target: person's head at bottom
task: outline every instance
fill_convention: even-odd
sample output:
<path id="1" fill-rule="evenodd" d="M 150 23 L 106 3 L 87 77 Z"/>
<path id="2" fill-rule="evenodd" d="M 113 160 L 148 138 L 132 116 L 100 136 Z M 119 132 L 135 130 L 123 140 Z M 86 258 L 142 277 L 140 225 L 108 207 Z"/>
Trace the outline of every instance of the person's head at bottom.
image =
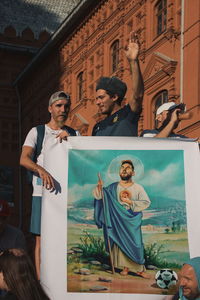
<path id="1" fill-rule="evenodd" d="M 47 296 L 39 282 L 36 275 L 35 269 L 31 260 L 27 253 L 21 249 L 9 249 L 0 253 L 0 289 L 5 290 L 15 296 L 19 300 L 49 300 L 51 299 Z"/>
<path id="2" fill-rule="evenodd" d="M 180 279 L 179 284 L 180 288 L 179 292 L 180 298 L 182 300 L 188 299 L 189 300 L 195 300 L 200 299 L 200 257 L 195 257 L 186 262 L 183 266 L 180 273 Z"/>

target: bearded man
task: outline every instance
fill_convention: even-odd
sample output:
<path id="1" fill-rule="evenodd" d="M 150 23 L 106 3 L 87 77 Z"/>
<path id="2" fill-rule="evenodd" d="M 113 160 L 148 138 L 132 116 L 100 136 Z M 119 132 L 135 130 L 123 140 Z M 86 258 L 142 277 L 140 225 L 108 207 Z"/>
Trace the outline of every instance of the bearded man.
<path id="1" fill-rule="evenodd" d="M 44 148 L 45 143 L 49 139 L 53 139 L 58 142 L 66 141 L 68 136 L 75 136 L 79 133 L 70 127 L 65 125 L 70 109 L 71 103 L 70 96 L 63 91 L 58 91 L 53 94 L 50 98 L 49 103 L 48 110 L 51 116 L 50 121 L 46 124 L 37 126 L 32 128 L 29 132 L 26 138 L 23 146 L 21 155 L 20 160 L 20 164 L 33 173 L 32 180 L 33 191 L 32 196 L 32 200 L 31 223 L 30 230 L 36 237 L 35 255 L 36 271 L 37 269 L 38 280 L 40 276 L 40 243 L 41 221 L 42 190 L 42 186 L 43 187 L 50 190 L 54 188 L 54 181 L 51 175 L 48 171 L 43 168 Z"/>
<path id="2" fill-rule="evenodd" d="M 120 274 L 124 276 L 129 274 L 129 270 L 144 278 L 149 278 L 144 265 L 144 248 L 142 238 L 141 226 L 142 218 L 142 211 L 150 206 L 150 199 L 142 186 L 134 182 L 131 178 L 135 175 L 134 166 L 131 160 L 123 160 L 119 170 L 120 181 L 113 183 L 107 187 L 102 188 L 103 181 L 99 180 L 97 185 L 93 192 L 95 199 L 95 221 L 98 227 L 99 228 L 103 228 L 106 246 L 108 250 L 107 239 L 108 237 L 110 239 L 112 260 L 115 268 L 117 268 L 121 270 Z"/>

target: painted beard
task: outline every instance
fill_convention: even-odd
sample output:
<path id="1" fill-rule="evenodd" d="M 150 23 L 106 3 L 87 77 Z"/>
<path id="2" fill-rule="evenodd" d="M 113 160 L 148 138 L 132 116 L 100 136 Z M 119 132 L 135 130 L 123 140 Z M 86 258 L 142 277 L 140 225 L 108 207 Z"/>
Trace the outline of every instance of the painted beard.
<path id="1" fill-rule="evenodd" d="M 132 175 L 127 175 L 129 174 L 125 175 L 120 175 L 120 177 L 121 179 L 126 181 L 130 179 L 131 179 Z"/>

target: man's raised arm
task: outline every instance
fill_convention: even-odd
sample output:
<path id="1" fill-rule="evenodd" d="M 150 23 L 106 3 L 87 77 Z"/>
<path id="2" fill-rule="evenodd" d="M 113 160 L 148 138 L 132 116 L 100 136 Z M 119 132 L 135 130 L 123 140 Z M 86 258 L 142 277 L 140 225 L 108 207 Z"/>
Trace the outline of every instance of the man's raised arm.
<path id="1" fill-rule="evenodd" d="M 133 31 L 130 35 L 129 43 L 125 51 L 125 53 L 130 65 L 130 69 L 132 81 L 132 97 L 129 101 L 129 104 L 133 112 L 139 112 L 142 108 L 142 104 L 144 92 L 144 85 L 142 76 L 139 64 L 138 56 L 139 54 L 139 43 L 137 33 L 136 35 Z"/>

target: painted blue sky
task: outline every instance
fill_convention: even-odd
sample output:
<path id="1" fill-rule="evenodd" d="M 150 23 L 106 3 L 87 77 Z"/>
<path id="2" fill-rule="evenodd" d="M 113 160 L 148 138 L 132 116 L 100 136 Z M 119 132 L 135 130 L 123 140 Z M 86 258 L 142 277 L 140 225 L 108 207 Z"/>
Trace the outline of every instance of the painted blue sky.
<path id="1" fill-rule="evenodd" d="M 143 186 L 150 197 L 163 199 L 180 200 L 185 201 L 184 166 L 183 150 L 69 150 L 69 157 L 68 209 L 75 209 L 79 208 L 79 215 L 88 219 L 92 218 L 93 212 L 93 197 L 92 192 L 98 180 L 97 174 L 100 172 L 105 187 L 111 183 L 119 180 L 118 172 L 121 160 L 131 159 L 135 167 L 135 175 L 132 179 Z"/>

